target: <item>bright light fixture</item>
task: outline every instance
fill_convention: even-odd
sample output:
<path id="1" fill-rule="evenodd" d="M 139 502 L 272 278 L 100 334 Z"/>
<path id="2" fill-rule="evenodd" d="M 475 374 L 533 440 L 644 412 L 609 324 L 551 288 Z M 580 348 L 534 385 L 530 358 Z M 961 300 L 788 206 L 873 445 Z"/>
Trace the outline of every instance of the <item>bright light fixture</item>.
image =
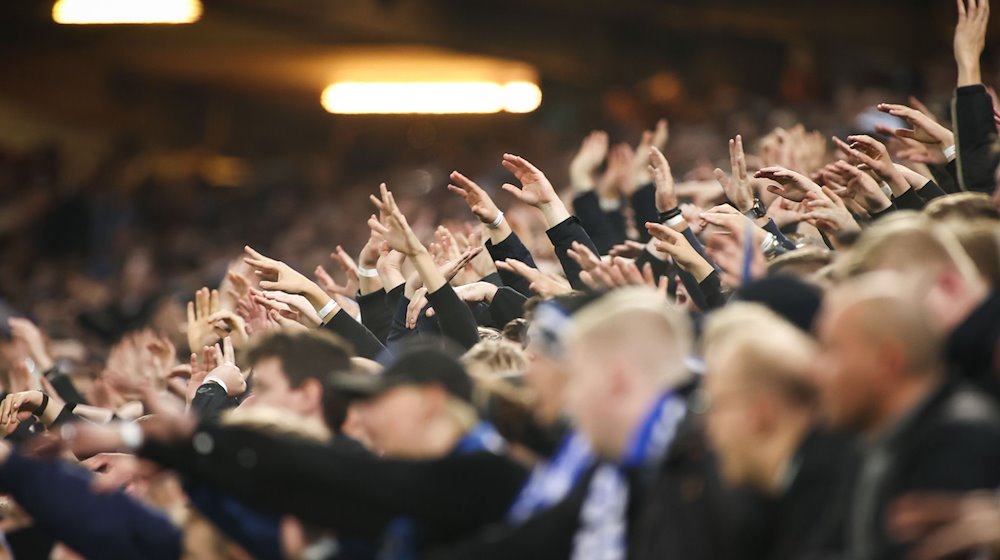
<path id="1" fill-rule="evenodd" d="M 446 114 L 495 113 L 503 111 L 514 113 L 525 113 L 533 111 L 540 105 L 542 96 L 540 88 L 535 83 L 519 81 L 503 83 L 483 81 L 448 81 L 436 82 L 424 81 L 402 82 L 354 82 L 346 81 L 331 84 L 322 93 L 322 104 L 328 112 L 338 114 Z"/>
<path id="2" fill-rule="evenodd" d="M 191 23 L 198 20 L 202 13 L 202 5 L 200 0 L 58 0 L 53 7 L 52 13 L 54 21 L 61 24 L 148 24 L 159 23 L 176 24 Z"/>

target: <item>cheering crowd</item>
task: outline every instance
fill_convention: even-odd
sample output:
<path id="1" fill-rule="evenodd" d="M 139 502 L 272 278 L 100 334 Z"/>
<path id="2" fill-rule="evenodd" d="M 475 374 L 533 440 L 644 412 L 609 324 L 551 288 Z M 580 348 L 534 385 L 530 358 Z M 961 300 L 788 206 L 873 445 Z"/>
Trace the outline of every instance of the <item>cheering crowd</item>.
<path id="1" fill-rule="evenodd" d="M 90 348 L 50 338 L 44 325 L 12 313 L 0 348 L 8 368 L 0 377 L 0 525 L 4 558 L 283 559 L 844 559 L 1000 557 L 1000 191 L 998 184 L 1000 102 L 981 76 L 990 1 L 960 0 L 953 48 L 959 76 L 949 119 L 941 119 L 917 101 L 878 104 L 873 128 L 830 140 L 801 126 L 776 129 L 752 143 L 738 134 L 729 141 L 729 165 L 708 177 L 674 181 L 668 123 L 661 119 L 633 148 L 598 130 L 586 136 L 569 167 L 569 189 L 557 189 L 527 157 L 504 153 L 499 164 L 513 179 L 496 190 L 454 170 L 447 190 L 466 205 L 468 220 L 428 226 L 383 183 L 369 198 L 365 245 L 355 257 L 337 245 L 338 276 L 319 266 L 309 275 L 247 244 L 216 285 L 189 296 L 181 340 L 160 329 L 170 318 L 123 326 L 125 312 L 91 319 L 111 332 L 125 332 L 100 359 L 99 373 L 84 376 L 65 365 Z M 123 288 L 119 310 L 135 307 L 136 284 Z M 500 208 L 501 192 L 516 204 Z"/>

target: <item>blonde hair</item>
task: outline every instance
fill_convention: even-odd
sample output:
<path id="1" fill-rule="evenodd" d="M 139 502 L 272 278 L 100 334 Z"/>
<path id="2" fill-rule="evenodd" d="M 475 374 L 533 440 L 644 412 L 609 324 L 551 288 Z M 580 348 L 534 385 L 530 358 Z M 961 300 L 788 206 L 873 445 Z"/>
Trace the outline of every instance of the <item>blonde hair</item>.
<path id="1" fill-rule="evenodd" d="M 781 395 L 786 402 L 808 407 L 814 406 L 818 397 L 818 384 L 811 374 L 809 366 L 818 352 L 818 345 L 811 337 L 764 306 L 756 303 L 735 302 L 709 316 L 704 330 L 704 353 L 708 370 L 707 375 L 735 375 L 751 387 L 766 387 Z M 731 370 L 722 370 L 715 366 L 715 362 L 729 351 L 735 353 L 739 366 Z M 775 351 L 776 345 L 781 351 Z"/>
<path id="2" fill-rule="evenodd" d="M 899 212 L 900 216 L 884 218 L 863 233 L 856 244 L 837 264 L 842 277 L 853 277 L 864 273 L 887 269 L 903 272 L 934 267 L 953 267 L 966 281 L 972 281 L 979 275 L 975 264 L 962 247 L 952 232 L 927 218 L 911 212 Z"/>
<path id="3" fill-rule="evenodd" d="M 767 264 L 768 274 L 782 273 L 802 277 L 808 277 L 818 272 L 833 262 L 832 252 L 824 248 L 810 246 L 796 249 L 775 258 Z"/>
<path id="4" fill-rule="evenodd" d="M 523 371 L 527 365 L 527 358 L 522 349 L 512 343 L 502 340 L 482 340 L 468 350 L 459 360 L 473 377 L 491 376 L 495 374 Z"/>
<path id="5" fill-rule="evenodd" d="M 928 203 L 923 210 L 923 214 L 929 218 L 937 222 L 956 220 L 960 221 L 978 219 L 1000 220 L 1000 214 L 988 194 L 976 192 L 960 192 L 936 198 Z"/>

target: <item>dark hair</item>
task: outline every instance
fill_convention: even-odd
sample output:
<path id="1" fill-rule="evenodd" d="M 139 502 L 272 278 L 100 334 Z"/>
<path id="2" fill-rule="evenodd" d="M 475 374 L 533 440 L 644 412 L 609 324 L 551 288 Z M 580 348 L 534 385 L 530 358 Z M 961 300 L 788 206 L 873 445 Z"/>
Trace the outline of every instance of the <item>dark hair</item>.
<path id="1" fill-rule="evenodd" d="M 291 387 L 296 388 L 309 379 L 315 379 L 324 383 L 328 374 L 335 371 L 344 371 L 351 367 L 350 360 L 353 354 L 346 342 L 332 334 L 324 331 L 290 332 L 281 331 L 265 336 L 248 350 L 245 360 L 252 366 L 265 359 L 276 358 L 281 362 L 282 369 Z"/>

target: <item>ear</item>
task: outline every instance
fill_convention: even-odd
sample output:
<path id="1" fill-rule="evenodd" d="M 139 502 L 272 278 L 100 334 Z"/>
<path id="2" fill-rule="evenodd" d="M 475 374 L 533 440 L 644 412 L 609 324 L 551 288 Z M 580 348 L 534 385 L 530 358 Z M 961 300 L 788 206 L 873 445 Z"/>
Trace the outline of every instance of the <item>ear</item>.
<path id="1" fill-rule="evenodd" d="M 433 416 L 442 412 L 445 408 L 450 396 L 443 386 L 436 384 L 429 384 L 421 388 L 421 401 L 423 405 L 423 411 L 425 416 Z"/>
<path id="2" fill-rule="evenodd" d="M 779 421 L 778 416 L 777 405 L 772 395 L 760 395 L 755 397 L 748 407 L 748 416 L 747 420 L 750 424 L 751 429 L 756 433 L 764 435 L 769 435 L 776 429 L 776 425 Z"/>
<path id="3" fill-rule="evenodd" d="M 607 387 L 610 395 L 619 395 L 627 393 L 631 389 L 632 381 L 628 367 L 622 360 L 616 360 L 609 363 L 607 379 Z"/>
<path id="4" fill-rule="evenodd" d="M 310 378 L 304 381 L 298 389 L 304 404 L 306 408 L 312 411 L 322 411 L 323 407 L 323 397 L 324 391 L 322 385 L 318 380 Z"/>

